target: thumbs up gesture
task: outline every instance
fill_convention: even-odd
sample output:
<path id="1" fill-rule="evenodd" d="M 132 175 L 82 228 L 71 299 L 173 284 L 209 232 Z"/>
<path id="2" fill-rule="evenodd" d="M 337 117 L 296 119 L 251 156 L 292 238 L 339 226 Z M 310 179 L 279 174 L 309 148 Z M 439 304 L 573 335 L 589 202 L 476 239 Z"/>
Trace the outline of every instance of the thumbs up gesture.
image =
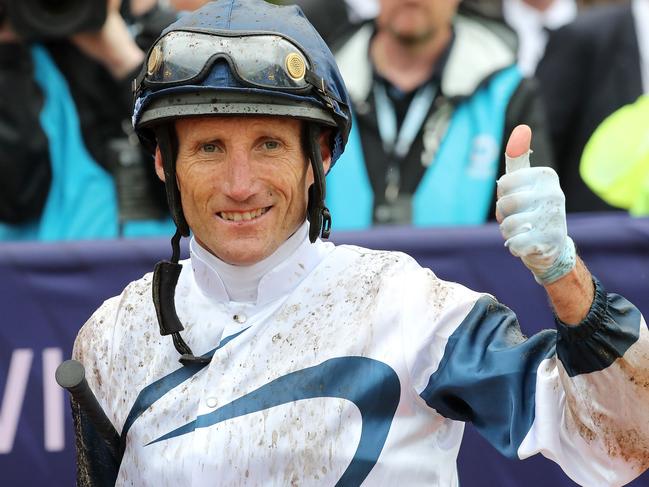
<path id="1" fill-rule="evenodd" d="M 576 259 L 574 243 L 567 234 L 565 207 L 565 197 L 561 189 L 558 176 L 551 167 L 530 167 L 529 161 L 531 138 L 531 129 L 525 125 L 519 125 L 513 131 L 509 139 L 506 150 L 506 173 L 497 182 L 497 192 L 496 217 L 507 247 L 514 256 L 520 257 L 523 262 L 532 272 L 539 283 L 545 285 L 558 280 L 574 268 Z"/>

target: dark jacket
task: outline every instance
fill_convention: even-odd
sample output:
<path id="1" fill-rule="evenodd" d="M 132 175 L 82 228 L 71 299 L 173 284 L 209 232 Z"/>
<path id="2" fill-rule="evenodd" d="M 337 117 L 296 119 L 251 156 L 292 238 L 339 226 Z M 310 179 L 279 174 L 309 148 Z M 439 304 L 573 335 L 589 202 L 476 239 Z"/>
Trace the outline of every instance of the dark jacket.
<path id="1" fill-rule="evenodd" d="M 612 209 L 587 187 L 579 175 L 579 162 L 585 145 L 593 132 L 603 120 L 617 109 L 636 100 L 642 93 L 640 58 L 634 22 L 630 5 L 612 5 L 591 8 L 579 16 L 576 21 L 552 33 L 544 57 L 536 70 L 540 84 L 540 89 L 546 109 L 551 139 L 558 171 L 566 197 L 567 211 L 598 211 Z"/>
<path id="2" fill-rule="evenodd" d="M 43 210 L 51 184 L 49 144 L 39 120 L 44 101 L 44 97 L 35 79 L 29 45 L 20 43 L 0 44 L 0 92 L 6 94 L 0 98 L 0 170 L 4 177 L 0 181 L 0 223 L 21 224 L 38 218 Z M 112 143 L 127 137 L 132 109 L 131 81 L 137 74 L 138 69 L 121 80 L 115 80 L 104 67 L 84 54 L 67 40 L 46 42 L 45 46 L 66 80 L 75 105 L 85 145 L 93 159 L 110 173 L 114 173 L 117 159 Z M 156 178 L 150 157 L 142 153 L 147 158 L 146 187 L 139 183 L 136 189 L 147 187 L 150 216 L 158 218 L 167 213 L 164 187 Z M 172 21 L 174 17 L 151 14 L 137 41 L 145 50 L 163 26 Z"/>
<path id="3" fill-rule="evenodd" d="M 3 94 L 0 98 L 0 172 L 3 176 L 0 180 L 0 220 L 9 223 L 19 223 L 37 217 L 43 208 L 47 195 L 51 177 L 47 139 L 39 124 L 39 114 L 43 104 L 43 96 L 33 77 L 33 68 L 29 50 L 26 46 L 18 44 L 0 44 L 0 90 Z"/>

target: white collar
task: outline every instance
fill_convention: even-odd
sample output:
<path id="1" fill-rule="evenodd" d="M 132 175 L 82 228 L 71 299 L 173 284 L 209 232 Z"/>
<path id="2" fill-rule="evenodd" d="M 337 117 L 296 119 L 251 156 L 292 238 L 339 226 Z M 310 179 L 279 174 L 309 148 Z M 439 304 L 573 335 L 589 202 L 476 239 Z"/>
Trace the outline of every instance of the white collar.
<path id="1" fill-rule="evenodd" d="M 518 27 L 539 28 L 545 27 L 554 30 L 574 20 L 577 14 L 577 5 L 575 0 L 555 0 L 546 10 L 541 11 L 533 7 L 522 0 L 506 0 L 503 4 L 503 13 L 508 24 Z"/>
<path id="2" fill-rule="evenodd" d="M 518 63 L 524 75 L 529 76 L 534 75 L 537 65 L 544 53 L 548 38 L 546 28 L 554 30 L 572 21 L 577 15 L 577 6 L 575 0 L 556 0 L 544 11 L 538 10 L 522 0 L 504 0 L 503 5 L 503 12 L 506 22 L 516 30 L 519 39 L 518 52 Z"/>
<path id="3" fill-rule="evenodd" d="M 300 282 L 305 278 L 334 247 L 333 244 L 324 243 L 319 240 L 312 245 L 308 238 L 308 224 L 306 222 L 269 257 L 250 266 L 238 266 L 227 264 L 206 250 L 192 237 L 190 244 L 190 256 L 195 281 L 202 293 L 208 298 L 223 302 L 247 302 L 261 305 L 286 295 L 297 287 Z"/>
<path id="4" fill-rule="evenodd" d="M 635 23 L 635 27 L 640 56 L 640 66 L 643 88 L 644 93 L 649 93 L 649 10 L 649 0 L 634 0 L 632 4 L 632 10 Z"/>

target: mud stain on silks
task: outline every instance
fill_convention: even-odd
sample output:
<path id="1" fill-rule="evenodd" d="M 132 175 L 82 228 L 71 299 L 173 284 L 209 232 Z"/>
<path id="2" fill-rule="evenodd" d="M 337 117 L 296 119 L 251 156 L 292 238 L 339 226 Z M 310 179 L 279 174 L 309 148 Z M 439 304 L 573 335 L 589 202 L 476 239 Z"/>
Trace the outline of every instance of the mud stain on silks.
<path id="1" fill-rule="evenodd" d="M 649 468 L 649 416 L 646 412 L 649 401 L 649 369 L 644 364 L 649 364 L 649 347 L 640 341 L 628 349 L 624 356 L 615 360 L 607 369 L 572 378 L 568 378 L 562 369 L 562 382 L 566 391 L 566 425 L 568 429 L 576 431 L 583 440 L 594 446 L 599 446 L 610 458 L 623 461 L 634 471 L 639 473 Z"/>

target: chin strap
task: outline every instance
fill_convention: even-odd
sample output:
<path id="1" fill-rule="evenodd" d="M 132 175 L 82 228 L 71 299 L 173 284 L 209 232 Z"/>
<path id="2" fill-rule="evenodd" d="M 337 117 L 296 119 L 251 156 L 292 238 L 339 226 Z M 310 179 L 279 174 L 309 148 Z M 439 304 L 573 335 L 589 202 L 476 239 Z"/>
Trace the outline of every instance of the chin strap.
<path id="1" fill-rule="evenodd" d="M 198 357 L 194 355 L 191 349 L 183 339 L 180 333 L 184 328 L 178 317 L 175 307 L 175 290 L 182 267 L 178 262 L 180 254 L 180 246 L 181 232 L 177 230 L 171 241 L 173 253 L 171 261 L 161 261 L 156 264 L 153 275 L 152 289 L 154 305 L 161 336 L 171 335 L 174 346 L 181 356 L 179 360 L 183 365 L 209 363 L 210 357 Z"/>
<path id="2" fill-rule="evenodd" d="M 183 215 L 180 194 L 176 180 L 176 169 L 177 143 L 173 126 L 168 124 L 163 124 L 155 128 L 157 142 L 160 150 L 165 177 L 165 185 L 168 203 L 171 213 L 177 229 L 171 240 L 172 252 L 171 261 L 161 261 L 157 263 L 154 269 L 152 286 L 153 300 L 160 332 L 162 336 L 171 335 L 174 346 L 181 356 L 179 360 L 183 365 L 208 363 L 211 359 L 204 357 L 198 357 L 194 355 L 191 349 L 183 339 L 180 333 L 184 328 L 178 317 L 175 307 L 175 289 L 183 266 L 179 262 L 180 254 L 180 241 L 183 236 L 187 237 L 190 233 L 188 225 Z"/>
<path id="3" fill-rule="evenodd" d="M 176 174 L 177 142 L 175 130 L 172 124 L 162 124 L 155 127 L 155 132 L 157 144 L 160 151 L 165 178 L 165 188 L 168 205 L 173 219 L 177 229 L 183 237 L 187 237 L 191 234 L 182 210 L 182 205 L 180 193 L 177 183 Z"/>
<path id="4" fill-rule="evenodd" d="M 309 123 L 307 126 L 308 150 L 314 177 L 314 182 L 310 187 L 308 191 L 308 197 L 307 218 L 310 224 L 309 233 L 309 238 L 312 243 L 320 236 L 325 239 L 330 237 L 332 219 L 329 211 L 325 204 L 326 188 L 325 177 L 319 141 L 320 131 L 320 127 L 314 123 Z"/>
<path id="5" fill-rule="evenodd" d="M 153 300 L 160 332 L 164 336 L 171 334 L 174 346 L 181 356 L 180 361 L 183 365 L 208 363 L 210 359 L 206 357 L 196 357 L 180 334 L 184 328 L 177 315 L 175 307 L 175 289 L 183 266 L 178 263 L 180 256 L 180 239 L 184 236 L 189 236 L 189 228 L 183 214 L 179 190 L 176 181 L 175 163 L 177 150 L 177 146 L 172 126 L 163 125 L 156 128 L 156 136 L 162 159 L 165 176 L 165 182 L 168 204 L 177 229 L 171 240 L 172 252 L 171 261 L 161 261 L 157 263 L 154 269 L 152 286 Z"/>

